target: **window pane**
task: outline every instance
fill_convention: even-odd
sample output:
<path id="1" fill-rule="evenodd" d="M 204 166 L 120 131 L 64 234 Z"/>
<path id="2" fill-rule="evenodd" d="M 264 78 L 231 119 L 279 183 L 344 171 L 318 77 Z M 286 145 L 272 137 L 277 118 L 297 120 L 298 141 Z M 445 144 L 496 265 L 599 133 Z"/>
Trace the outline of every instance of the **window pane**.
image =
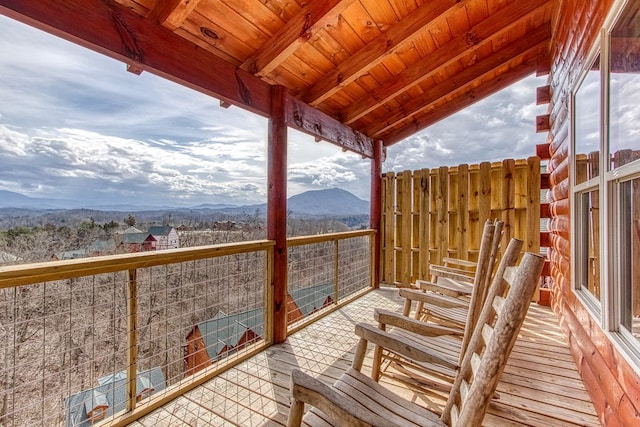
<path id="1" fill-rule="evenodd" d="M 599 175 L 600 126 L 601 100 L 600 55 L 594 61 L 581 85 L 575 95 L 575 131 L 576 185 L 584 182 Z"/>
<path id="2" fill-rule="evenodd" d="M 640 337 L 640 178 L 619 184 L 620 194 L 620 219 L 621 223 L 620 234 L 620 248 L 619 252 L 621 293 L 622 301 L 622 325 L 632 332 L 636 337 Z"/>
<path id="3" fill-rule="evenodd" d="M 639 13 L 640 1 L 630 1 L 612 31 L 610 52 L 611 60 L 610 85 L 610 151 L 611 170 L 640 158 L 640 105 L 637 100 L 640 95 L 640 18 Z"/>
<path id="4" fill-rule="evenodd" d="M 577 265 L 578 271 L 578 279 L 581 289 L 586 290 L 593 294 L 599 301 L 600 297 L 600 248 L 599 244 L 600 240 L 599 209 L 599 190 L 586 192 L 579 195 L 580 229 L 581 235 L 579 241 L 579 257 Z"/>

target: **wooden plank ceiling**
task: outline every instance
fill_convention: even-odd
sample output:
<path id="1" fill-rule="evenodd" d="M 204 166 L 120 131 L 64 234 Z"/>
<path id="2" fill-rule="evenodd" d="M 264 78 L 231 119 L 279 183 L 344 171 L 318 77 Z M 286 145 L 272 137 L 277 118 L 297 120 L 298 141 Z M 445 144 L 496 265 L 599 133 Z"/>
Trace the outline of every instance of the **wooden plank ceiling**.
<path id="1" fill-rule="evenodd" d="M 369 157 L 371 139 L 379 139 L 389 146 L 534 72 L 537 66 L 547 63 L 553 23 L 558 0 L 68 0 L 11 1 L 0 0 L 0 12 L 124 61 L 132 72 L 150 71 L 218 97 L 225 104 L 236 104 L 261 114 L 270 115 L 270 85 L 282 85 L 288 88 L 294 126 Z M 357 131 L 346 135 L 342 123 Z"/>

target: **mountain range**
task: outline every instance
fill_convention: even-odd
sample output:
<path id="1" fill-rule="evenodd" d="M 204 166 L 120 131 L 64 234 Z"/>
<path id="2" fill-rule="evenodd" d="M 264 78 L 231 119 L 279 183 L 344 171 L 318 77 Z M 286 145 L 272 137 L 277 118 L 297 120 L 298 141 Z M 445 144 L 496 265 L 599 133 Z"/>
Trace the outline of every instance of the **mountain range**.
<path id="1" fill-rule="evenodd" d="M 15 192 L 0 190 L 0 209 L 7 208 L 41 211 L 53 210 L 76 209 L 80 208 L 105 211 L 139 212 L 152 210 L 183 211 L 198 211 L 217 212 L 229 214 L 254 214 L 265 215 L 267 207 L 266 203 L 249 205 L 211 204 L 204 204 L 188 207 L 169 207 L 125 205 L 102 205 L 88 204 L 81 201 L 44 198 L 31 198 Z M 324 216 L 331 215 L 341 216 L 348 215 L 369 215 L 369 202 L 361 199 L 346 190 L 335 188 L 331 189 L 308 191 L 288 198 L 288 211 L 295 214 Z"/>

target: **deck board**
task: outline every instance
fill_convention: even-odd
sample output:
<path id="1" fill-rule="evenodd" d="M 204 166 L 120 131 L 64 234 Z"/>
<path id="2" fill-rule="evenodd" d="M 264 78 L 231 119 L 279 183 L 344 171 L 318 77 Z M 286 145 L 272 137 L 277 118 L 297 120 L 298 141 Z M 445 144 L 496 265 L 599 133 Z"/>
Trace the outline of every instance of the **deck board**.
<path id="1" fill-rule="evenodd" d="M 401 312 L 402 304 L 396 290 L 387 288 L 371 292 L 342 308 L 290 336 L 285 343 L 273 346 L 139 420 L 137 426 L 158 425 L 203 425 L 280 426 L 285 424 L 289 405 L 289 374 L 294 367 L 302 369 L 329 384 L 333 383 L 350 364 L 357 339 L 353 332 L 356 322 L 368 322 L 373 324 L 373 308 L 378 307 Z M 492 402 L 484 426 L 599 426 L 599 422 L 553 313 L 547 308 L 533 303 L 497 391 L 499 397 Z M 380 382 L 405 398 L 435 410 L 442 408 L 446 394 L 438 393 L 427 396 L 408 385 L 385 376 Z M 363 367 L 363 372 L 371 372 L 371 347 Z"/>

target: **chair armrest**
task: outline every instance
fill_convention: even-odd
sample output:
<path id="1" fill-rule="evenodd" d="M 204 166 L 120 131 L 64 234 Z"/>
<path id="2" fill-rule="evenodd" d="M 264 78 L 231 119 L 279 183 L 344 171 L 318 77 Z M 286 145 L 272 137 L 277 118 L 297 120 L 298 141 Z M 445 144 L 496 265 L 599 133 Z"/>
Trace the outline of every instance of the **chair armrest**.
<path id="1" fill-rule="evenodd" d="M 456 265 L 463 267 L 470 268 L 477 268 L 477 262 L 465 260 L 457 258 L 448 257 L 444 257 L 442 260 L 443 264 L 447 265 L 451 264 Z"/>
<path id="2" fill-rule="evenodd" d="M 416 334 L 430 337 L 446 335 L 457 336 L 462 336 L 464 331 L 418 320 L 390 311 L 381 309 L 374 309 L 374 316 L 375 320 L 384 325 L 397 327 Z"/>
<path id="3" fill-rule="evenodd" d="M 426 291 L 436 292 L 453 297 L 465 296 L 466 295 L 471 295 L 473 291 L 473 285 L 461 282 L 447 282 L 435 283 L 421 280 L 417 280 L 416 284 L 421 290 Z"/>
<path id="4" fill-rule="evenodd" d="M 325 384 L 296 368 L 292 370 L 290 388 L 293 399 L 288 418 L 287 427 L 297 427 L 301 425 L 304 403 L 310 404 L 328 416 L 336 425 L 365 426 L 383 426 L 387 425 L 398 426 L 386 419 L 371 412 L 351 397 L 339 392 L 334 388 Z"/>
<path id="5" fill-rule="evenodd" d="M 437 265 L 431 265 L 430 268 L 430 274 L 438 277 L 442 277 L 458 281 L 473 283 L 475 274 L 467 271 L 454 268 L 441 266 Z"/>
<path id="6" fill-rule="evenodd" d="M 401 289 L 398 294 L 407 300 L 420 302 L 428 304 L 436 305 L 443 308 L 468 308 L 468 303 L 457 298 L 445 295 L 441 295 L 432 293 L 427 293 L 422 291 L 410 289 Z"/>
<path id="7" fill-rule="evenodd" d="M 357 323 L 355 329 L 356 335 L 369 342 L 391 351 L 399 355 L 418 362 L 431 363 L 435 363 L 453 369 L 458 369 L 459 367 L 456 361 L 451 360 L 427 347 L 398 335 L 394 335 L 365 323 Z"/>

